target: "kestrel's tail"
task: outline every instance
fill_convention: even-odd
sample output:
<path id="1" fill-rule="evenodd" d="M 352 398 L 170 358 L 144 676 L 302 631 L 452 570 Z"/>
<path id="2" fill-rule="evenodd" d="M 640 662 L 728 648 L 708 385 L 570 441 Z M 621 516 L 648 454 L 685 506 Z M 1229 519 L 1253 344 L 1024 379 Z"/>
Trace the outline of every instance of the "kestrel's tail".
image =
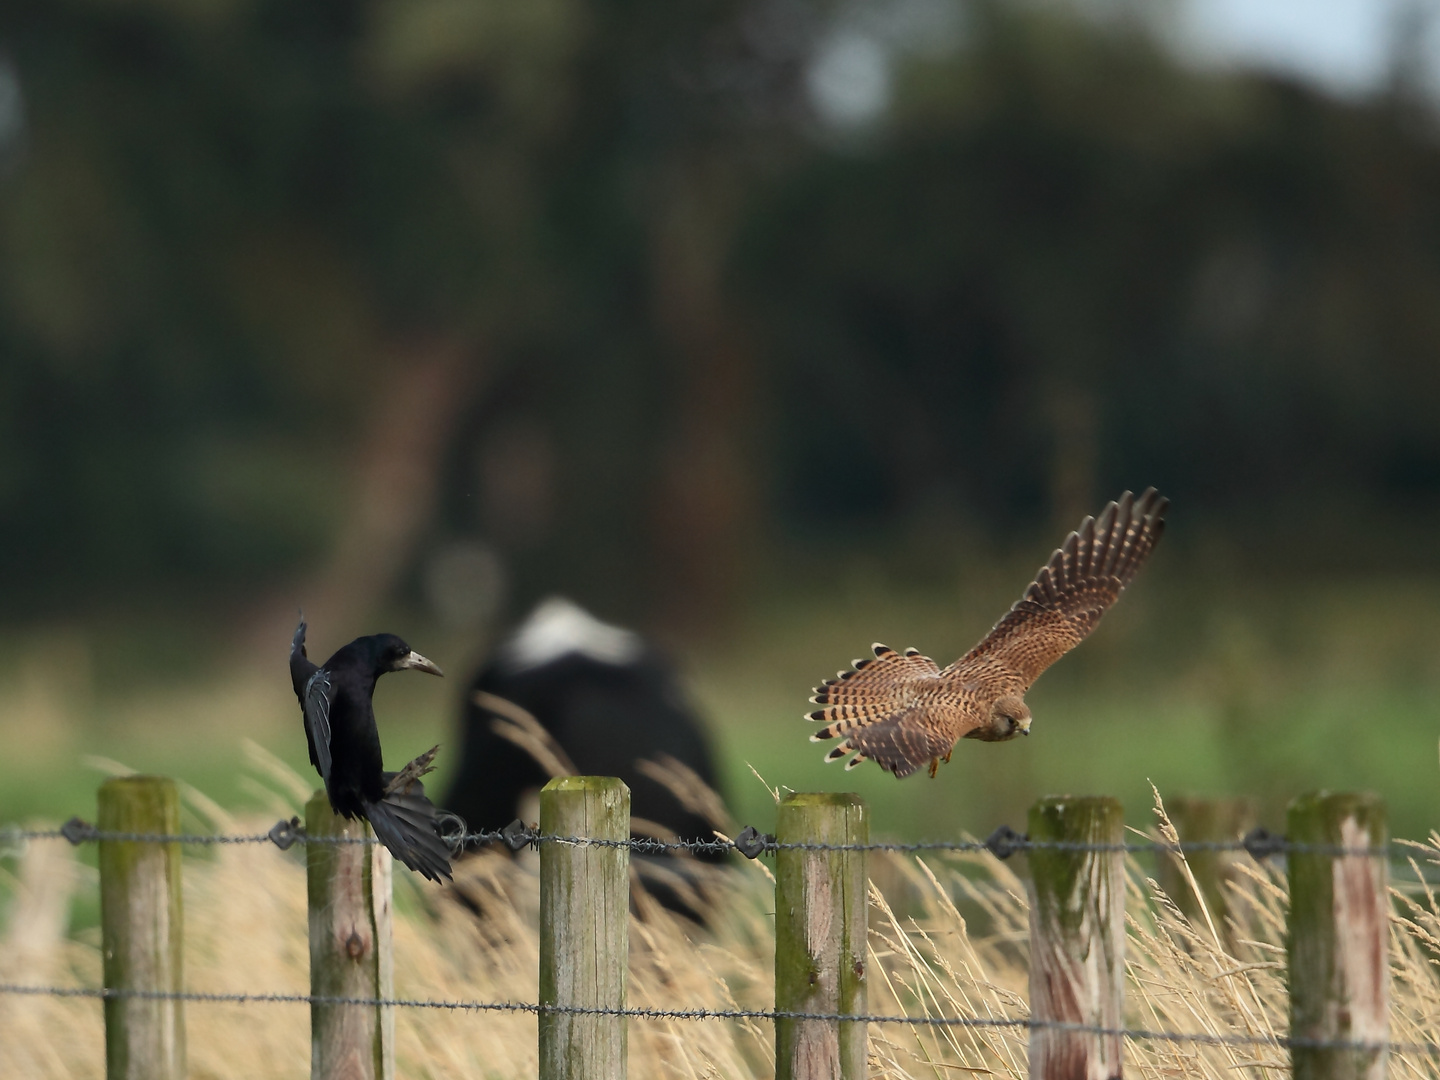
<path id="1" fill-rule="evenodd" d="M 939 670 L 935 662 L 912 648 L 902 654 L 879 643 L 872 645 L 875 657 L 853 661 L 853 670 L 837 672 L 837 677 L 816 687 L 811 701 L 824 707 L 808 714 L 806 719 L 827 724 L 810 737 L 812 742 L 820 742 L 854 733 L 863 728 L 885 725 L 893 727 L 892 722 L 915 706 L 917 690 L 924 680 L 938 678 Z M 877 756 L 876 747 L 856 745 L 873 740 L 846 738 L 830 750 L 824 759 L 829 763 L 854 752 L 845 769 L 852 769 L 868 758 Z M 882 761 L 883 766 L 893 771 L 892 764 Z M 887 738 L 876 745 L 888 744 Z"/>

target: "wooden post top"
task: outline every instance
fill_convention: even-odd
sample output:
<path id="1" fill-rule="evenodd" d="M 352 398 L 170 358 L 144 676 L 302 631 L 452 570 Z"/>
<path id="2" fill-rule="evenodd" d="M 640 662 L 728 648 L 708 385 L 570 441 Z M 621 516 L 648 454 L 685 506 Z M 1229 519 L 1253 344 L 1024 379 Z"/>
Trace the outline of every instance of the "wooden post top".
<path id="1" fill-rule="evenodd" d="M 859 794 L 834 792 L 808 793 L 794 792 L 781 800 L 781 806 L 802 807 L 857 807 L 863 810 L 866 806 Z"/>
<path id="2" fill-rule="evenodd" d="M 616 777 L 586 776 L 565 776 L 553 778 L 542 788 L 542 792 L 599 792 L 629 790 L 623 781 Z"/>
<path id="3" fill-rule="evenodd" d="M 1117 799 L 1107 796 L 1052 795 L 1039 799 L 1030 810 L 1029 824 L 1032 839 L 1072 839 L 1064 833 L 1090 829 L 1085 822 L 1096 819 L 1110 821 L 1115 818 L 1123 818 L 1123 808 Z M 1044 837 L 1035 835 L 1037 827 L 1044 833 Z"/>
<path id="4" fill-rule="evenodd" d="M 1366 826 L 1371 843 L 1378 845 L 1386 842 L 1386 810 L 1384 801 L 1378 796 L 1370 793 L 1334 793 L 1323 790 L 1298 796 L 1288 806 L 1287 827 L 1288 839 L 1301 843 L 1314 843 L 1333 842 L 1339 821 L 1352 817 Z"/>
<path id="5" fill-rule="evenodd" d="M 100 786 L 98 797 L 101 808 L 114 809 L 125 808 L 120 812 L 136 818 L 157 815 L 168 818 L 173 807 L 178 823 L 178 789 L 173 779 L 165 777 L 141 775 L 108 778 Z"/>
<path id="6" fill-rule="evenodd" d="M 172 778 L 154 775 L 142 774 L 130 774 L 130 775 L 111 777 L 102 782 L 101 788 L 114 787 L 124 787 L 129 785 L 150 786 L 158 784 L 172 787 L 176 784 Z"/>

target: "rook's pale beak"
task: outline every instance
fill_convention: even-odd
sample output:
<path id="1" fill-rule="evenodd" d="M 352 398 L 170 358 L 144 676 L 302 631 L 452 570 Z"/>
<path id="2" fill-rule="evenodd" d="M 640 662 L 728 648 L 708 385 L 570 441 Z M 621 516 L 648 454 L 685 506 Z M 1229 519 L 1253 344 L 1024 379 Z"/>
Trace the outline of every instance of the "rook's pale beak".
<path id="1" fill-rule="evenodd" d="M 399 660 L 395 666 L 395 670 L 413 669 L 439 676 L 443 676 L 442 670 L 432 661 L 417 652 L 412 650 L 407 656 Z"/>

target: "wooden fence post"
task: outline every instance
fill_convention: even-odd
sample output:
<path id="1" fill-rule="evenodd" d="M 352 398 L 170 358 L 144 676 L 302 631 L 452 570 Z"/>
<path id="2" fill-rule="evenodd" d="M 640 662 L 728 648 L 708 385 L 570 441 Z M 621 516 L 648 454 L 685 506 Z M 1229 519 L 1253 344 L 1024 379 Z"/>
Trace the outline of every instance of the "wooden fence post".
<path id="1" fill-rule="evenodd" d="M 861 1014 L 866 1012 L 867 910 L 866 851 L 781 849 L 776 858 L 776 1011 Z M 865 1022 L 776 1019 L 776 1080 L 861 1080 L 867 1073 Z M 781 844 L 868 844 L 868 811 L 856 794 L 791 794 L 779 804 L 776 837 Z"/>
<path id="2" fill-rule="evenodd" d="M 1255 801 L 1245 798 L 1206 799 L 1182 797 L 1166 800 L 1165 809 L 1182 846 L 1195 843 L 1238 841 L 1258 822 Z M 1186 851 L 1184 860 L 1194 878 L 1224 949 L 1234 954 L 1234 940 L 1226 920 L 1230 910 L 1228 883 L 1238 878 L 1237 864 L 1247 857 L 1243 851 Z M 1157 866 L 1159 884 L 1184 915 L 1204 932 L 1206 924 L 1201 905 L 1183 871 L 1180 857 L 1162 853 Z"/>
<path id="3" fill-rule="evenodd" d="M 628 958 L 629 847 L 547 842 L 540 846 L 540 920 L 539 997 L 540 1005 L 616 1009 L 625 1007 Z M 588 1015 L 542 1011 L 538 1019 L 540 1080 L 624 1080 L 626 1073 L 626 1025 L 623 1015 Z M 540 830 L 542 835 L 580 837 L 623 842 L 630 837 L 630 791 L 617 777 L 568 777 L 553 778 L 540 792 Z"/>
<path id="4" fill-rule="evenodd" d="M 1290 851 L 1288 859 L 1291 904 L 1288 949 L 1292 1038 L 1382 1045 L 1388 1040 L 1389 963 L 1388 958 L 1388 859 L 1383 855 Z M 1384 804 L 1375 796 L 1320 793 L 1300 797 L 1289 805 L 1286 839 L 1296 845 L 1383 850 L 1388 842 Z M 1388 1053 L 1384 1048 L 1323 1048 L 1291 1046 L 1293 1080 L 1383 1080 Z"/>
<path id="5" fill-rule="evenodd" d="M 1123 851 L 1078 851 L 1042 849 L 1030 851 L 1030 987 L 1031 1017 L 1034 1021 L 1091 1025 L 1109 1029 L 1121 1028 L 1123 1007 L 1125 878 Z M 1029 1038 L 1029 1075 L 1036 1080 L 1110 1080 L 1121 1075 L 1123 1042 L 1119 1034 L 1101 1034 L 1034 1027 Z M 1123 811 L 1117 799 L 1104 797 L 1051 797 L 1038 801 L 1029 812 L 1029 840 L 1081 844 L 1123 845 Z"/>
<path id="6" fill-rule="evenodd" d="M 325 791 L 319 790 L 306 806 L 306 835 L 317 841 L 307 844 L 308 917 L 312 996 L 392 999 L 393 993 L 391 854 L 381 845 L 354 842 L 326 843 L 327 838 L 356 841 L 374 837 L 364 820 L 348 821 L 333 813 Z M 394 1080 L 394 1007 L 311 1003 L 311 1080 Z"/>
<path id="7" fill-rule="evenodd" d="M 104 986 L 109 989 L 171 994 L 183 990 L 183 924 L 180 844 L 100 840 L 99 853 Z M 183 1080 L 187 1069 L 182 1001 L 121 997 L 104 1000 L 107 1080 Z M 98 828 L 105 831 L 173 835 L 179 833 L 179 800 L 174 781 L 161 777 L 131 776 L 106 780 L 98 792 Z"/>

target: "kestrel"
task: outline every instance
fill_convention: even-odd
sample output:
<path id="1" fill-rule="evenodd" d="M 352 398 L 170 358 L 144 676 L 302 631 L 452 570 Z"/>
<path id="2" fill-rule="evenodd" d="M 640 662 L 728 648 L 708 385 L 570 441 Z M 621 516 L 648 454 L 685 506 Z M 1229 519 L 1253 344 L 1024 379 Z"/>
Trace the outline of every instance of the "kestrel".
<path id="1" fill-rule="evenodd" d="M 815 742 L 844 737 L 825 757 L 827 763 L 851 755 L 847 770 L 870 758 L 902 779 L 928 761 L 932 778 L 960 737 L 1000 742 L 1030 731 L 1031 713 L 1023 697 L 1035 680 L 1054 662 L 1085 638 L 1138 572 L 1162 534 L 1168 501 L 1150 487 L 1137 499 L 1128 491 L 1069 535 L 1015 605 L 973 649 L 943 670 L 913 648 L 900 653 L 877 642 L 873 658 L 854 661 L 854 667 L 817 687 L 811 701 L 821 707 L 806 718 L 827 725 L 810 737 Z"/>

